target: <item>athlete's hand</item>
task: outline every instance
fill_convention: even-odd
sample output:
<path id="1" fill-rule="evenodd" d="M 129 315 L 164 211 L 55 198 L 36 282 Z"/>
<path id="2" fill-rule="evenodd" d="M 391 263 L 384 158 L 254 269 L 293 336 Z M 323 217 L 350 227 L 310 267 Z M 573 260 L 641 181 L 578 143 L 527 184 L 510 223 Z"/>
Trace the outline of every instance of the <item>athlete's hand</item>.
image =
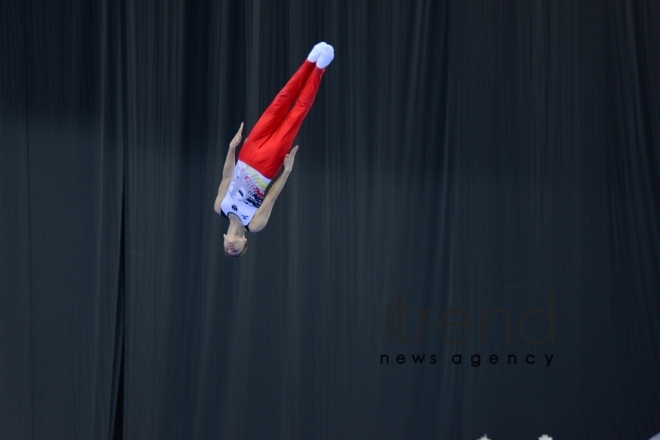
<path id="1" fill-rule="evenodd" d="M 230 145 L 229 144 L 230 149 L 235 149 L 240 143 L 242 139 L 242 137 L 243 123 L 241 123 L 240 127 L 233 139 L 231 140 Z"/>
<path id="2" fill-rule="evenodd" d="M 285 156 L 284 162 L 284 166 L 285 170 L 290 172 L 292 169 L 294 162 L 295 156 L 299 147 L 296 144 L 296 146 L 292 148 L 290 152 Z"/>

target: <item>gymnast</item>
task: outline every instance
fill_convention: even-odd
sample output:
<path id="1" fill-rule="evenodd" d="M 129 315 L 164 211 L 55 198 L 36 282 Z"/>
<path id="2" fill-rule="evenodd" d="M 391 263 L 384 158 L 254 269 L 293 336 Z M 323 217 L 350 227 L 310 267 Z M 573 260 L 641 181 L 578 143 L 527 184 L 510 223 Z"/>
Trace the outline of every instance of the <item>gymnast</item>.
<path id="1" fill-rule="evenodd" d="M 255 233 L 260 231 L 266 226 L 276 200 L 283 188 L 291 172 L 298 146 L 291 147 L 303 121 L 311 107 L 326 68 L 334 58 L 334 48 L 322 41 L 312 49 L 307 58 L 291 78 L 262 115 L 246 139 L 235 163 L 235 150 L 242 140 L 243 123 L 230 143 L 214 207 L 216 212 L 229 220 L 227 232 L 224 236 L 224 253 L 231 258 L 237 258 L 243 255 L 247 249 L 246 231 Z M 284 169 L 279 177 L 273 181 L 283 165 Z"/>

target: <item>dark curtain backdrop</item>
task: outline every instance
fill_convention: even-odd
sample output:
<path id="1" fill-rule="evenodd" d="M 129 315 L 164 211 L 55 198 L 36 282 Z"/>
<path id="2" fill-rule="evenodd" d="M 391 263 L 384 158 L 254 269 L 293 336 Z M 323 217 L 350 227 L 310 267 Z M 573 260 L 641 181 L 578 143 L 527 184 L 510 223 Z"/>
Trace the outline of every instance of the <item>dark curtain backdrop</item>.
<path id="1" fill-rule="evenodd" d="M 6 1 L 0 3 L 0 439 L 372 439 L 379 438 L 434 439 L 536 439 L 545 432 L 557 439 L 647 439 L 660 431 L 660 207 L 660 3 L 655 1 L 291 1 L 287 2 L 174 0 Z M 243 120 L 246 133 L 315 43 L 323 39 L 334 45 L 336 57 L 325 75 L 315 103 L 296 140 L 300 147 L 293 172 L 264 232 L 249 235 L 250 251 L 236 262 L 222 255 L 222 236 L 228 224 L 212 210 L 228 143 Z"/>

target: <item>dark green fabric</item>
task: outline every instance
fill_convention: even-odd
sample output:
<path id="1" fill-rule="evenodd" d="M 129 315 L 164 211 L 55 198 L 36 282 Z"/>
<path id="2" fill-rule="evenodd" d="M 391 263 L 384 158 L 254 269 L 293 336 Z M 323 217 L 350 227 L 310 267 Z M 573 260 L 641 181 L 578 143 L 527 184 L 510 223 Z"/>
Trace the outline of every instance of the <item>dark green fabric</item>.
<path id="1" fill-rule="evenodd" d="M 660 274 L 660 6 L 659 2 L 584 1 L 289 1 L 66 1 L 2 1 L 0 16 L 0 439 L 412 438 L 473 439 L 535 439 L 544 433 L 557 438 L 648 438 L 660 431 Z M 249 251 L 237 261 L 224 257 L 221 242 L 228 222 L 212 211 L 228 144 L 243 120 L 246 134 L 313 45 L 322 39 L 335 46 L 335 59 L 326 71 L 316 101 L 296 140 L 300 147 L 292 174 L 264 231 L 249 235 Z"/>

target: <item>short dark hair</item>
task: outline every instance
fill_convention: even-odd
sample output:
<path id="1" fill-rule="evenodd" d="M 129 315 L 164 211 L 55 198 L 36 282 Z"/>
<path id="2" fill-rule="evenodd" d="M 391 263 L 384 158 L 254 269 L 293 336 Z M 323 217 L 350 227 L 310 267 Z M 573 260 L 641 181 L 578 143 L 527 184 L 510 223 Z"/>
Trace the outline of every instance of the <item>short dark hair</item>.
<path id="1" fill-rule="evenodd" d="M 242 251 L 242 252 L 236 255 L 233 255 L 227 252 L 226 248 L 223 245 L 223 250 L 225 254 L 228 258 L 235 259 L 236 259 L 242 256 L 246 253 L 248 246 L 247 242 L 246 242 Z"/>

